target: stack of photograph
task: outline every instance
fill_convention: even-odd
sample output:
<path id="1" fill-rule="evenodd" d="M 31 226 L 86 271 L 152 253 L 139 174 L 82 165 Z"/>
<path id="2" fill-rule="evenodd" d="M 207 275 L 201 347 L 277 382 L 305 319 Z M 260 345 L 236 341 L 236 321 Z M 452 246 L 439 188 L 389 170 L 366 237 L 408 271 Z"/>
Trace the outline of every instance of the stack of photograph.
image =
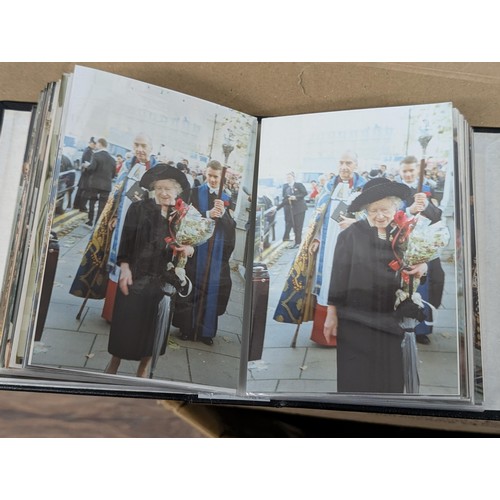
<path id="1" fill-rule="evenodd" d="M 500 397 L 485 393 L 482 381 L 495 354 L 482 355 L 480 327 L 481 278 L 477 225 L 486 219 L 486 199 L 474 200 L 478 183 L 487 182 L 483 165 L 495 158 L 496 131 L 473 130 L 451 102 L 270 117 L 256 117 L 185 94 L 78 65 L 74 72 L 47 86 L 36 104 L 3 103 L 0 136 L 0 171 L 2 175 L 2 238 L 0 258 L 0 385 L 5 389 L 139 396 L 236 405 L 338 408 L 374 407 L 480 411 L 500 409 Z"/>

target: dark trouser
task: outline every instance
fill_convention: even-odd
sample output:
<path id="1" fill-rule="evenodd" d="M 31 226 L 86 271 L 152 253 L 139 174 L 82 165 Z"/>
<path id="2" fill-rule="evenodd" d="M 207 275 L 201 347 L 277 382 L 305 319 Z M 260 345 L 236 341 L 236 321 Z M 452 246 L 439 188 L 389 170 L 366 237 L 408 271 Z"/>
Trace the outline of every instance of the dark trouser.
<path id="1" fill-rule="evenodd" d="M 428 302 L 434 306 L 437 309 L 441 304 L 443 294 L 445 275 L 441 265 L 441 259 L 437 258 L 428 262 L 427 280 L 416 289 L 420 294 L 423 300 Z M 415 331 L 416 335 L 428 335 L 433 333 L 433 325 L 428 325 L 423 321 L 416 326 Z M 424 305 L 424 310 L 426 321 L 433 323 L 433 311 L 428 305 Z"/>
<path id="2" fill-rule="evenodd" d="M 291 229 L 293 229 L 295 238 L 295 244 L 301 244 L 301 239 L 305 216 L 305 212 L 293 214 L 288 207 L 285 211 L 285 229 L 284 233 L 283 240 L 288 240 L 289 238 Z"/>
<path id="3" fill-rule="evenodd" d="M 74 208 L 84 211 L 87 209 L 87 204 L 90 194 L 88 186 L 89 180 L 89 173 L 84 170 L 82 170 L 80 178 L 78 183 L 78 187 L 73 204 Z"/>
<path id="4" fill-rule="evenodd" d="M 297 214 L 293 215 L 293 228 L 295 236 L 295 244 L 301 244 L 303 226 L 305 217 L 305 212 L 302 212 Z"/>
<path id="5" fill-rule="evenodd" d="M 109 191 L 102 190 L 98 189 L 90 189 L 89 192 L 89 221 L 93 224 L 98 220 L 104 208 L 109 197 Z M 98 207 L 97 218 L 98 219 L 94 220 L 94 216 L 95 204 L 98 200 Z"/>
<path id="6" fill-rule="evenodd" d="M 87 190 L 84 189 L 80 187 L 78 187 L 73 204 L 74 209 L 86 210 L 87 200 L 88 202 L 87 194 Z"/>
<path id="7" fill-rule="evenodd" d="M 289 207 L 285 207 L 284 211 L 285 223 L 285 229 L 284 233 L 283 240 L 288 240 L 290 237 L 290 232 L 293 227 L 292 217 L 291 212 Z"/>

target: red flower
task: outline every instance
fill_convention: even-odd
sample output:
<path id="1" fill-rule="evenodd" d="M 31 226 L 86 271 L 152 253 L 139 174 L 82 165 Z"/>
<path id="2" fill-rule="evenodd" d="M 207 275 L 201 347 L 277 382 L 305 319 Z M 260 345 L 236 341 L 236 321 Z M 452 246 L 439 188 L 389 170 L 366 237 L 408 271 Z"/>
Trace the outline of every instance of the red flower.
<path id="1" fill-rule="evenodd" d="M 403 227 L 408 221 L 408 217 L 407 217 L 405 212 L 401 210 L 400 210 L 398 211 L 397 211 L 394 217 L 394 221 L 399 227 Z"/>
<path id="2" fill-rule="evenodd" d="M 389 267 L 394 271 L 397 271 L 401 269 L 401 265 L 399 261 L 397 260 L 393 260 L 389 263 Z"/>
<path id="3" fill-rule="evenodd" d="M 175 205 L 175 210 L 181 212 L 179 211 L 183 210 L 185 204 L 183 200 L 180 198 L 178 198 Z"/>

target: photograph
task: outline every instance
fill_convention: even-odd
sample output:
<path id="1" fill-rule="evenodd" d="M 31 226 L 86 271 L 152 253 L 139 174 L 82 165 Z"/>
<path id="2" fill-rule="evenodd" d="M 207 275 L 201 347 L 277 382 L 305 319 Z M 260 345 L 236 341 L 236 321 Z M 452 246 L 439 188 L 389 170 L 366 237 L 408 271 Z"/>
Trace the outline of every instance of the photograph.
<path id="1" fill-rule="evenodd" d="M 187 390 L 193 385 L 237 390 L 239 378 L 242 340 L 247 231 L 250 203 L 248 194 L 253 183 L 257 119 L 242 113 L 216 104 L 117 75 L 77 66 L 67 88 L 52 189 L 54 211 L 45 218 L 49 225 L 46 257 L 37 276 L 39 298 L 29 336 L 27 360 L 22 344 L 11 354 L 11 364 L 105 375 L 110 381 L 122 377 L 144 378 L 178 383 Z"/>
<path id="2" fill-rule="evenodd" d="M 464 308 L 464 294 L 457 277 L 464 269 L 463 257 L 457 245 L 456 184 L 458 165 L 454 144 L 455 124 L 452 103 L 435 104 L 330 112 L 263 119 L 259 157 L 258 201 L 256 217 L 255 264 L 266 270 L 268 291 L 266 320 L 262 327 L 262 349 L 248 364 L 248 389 L 250 393 L 292 397 L 337 394 L 368 394 L 424 396 L 463 396 L 463 330 L 457 311 Z"/>

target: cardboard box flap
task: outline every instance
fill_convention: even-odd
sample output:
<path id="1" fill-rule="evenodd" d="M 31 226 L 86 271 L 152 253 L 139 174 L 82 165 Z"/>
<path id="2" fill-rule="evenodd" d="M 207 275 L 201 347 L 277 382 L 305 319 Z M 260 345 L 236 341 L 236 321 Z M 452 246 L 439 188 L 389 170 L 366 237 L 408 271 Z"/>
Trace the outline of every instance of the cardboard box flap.
<path id="1" fill-rule="evenodd" d="M 268 63 L 80 63 L 84 65 L 112 72 L 192 95 L 231 107 L 255 116 L 273 116 L 350 109 L 452 101 L 473 126 L 500 127 L 500 63 L 398 63 Z M 72 71 L 75 63 L 0 63 L 0 100 L 37 101 L 40 90 L 50 81 L 58 79 L 62 73 Z"/>

